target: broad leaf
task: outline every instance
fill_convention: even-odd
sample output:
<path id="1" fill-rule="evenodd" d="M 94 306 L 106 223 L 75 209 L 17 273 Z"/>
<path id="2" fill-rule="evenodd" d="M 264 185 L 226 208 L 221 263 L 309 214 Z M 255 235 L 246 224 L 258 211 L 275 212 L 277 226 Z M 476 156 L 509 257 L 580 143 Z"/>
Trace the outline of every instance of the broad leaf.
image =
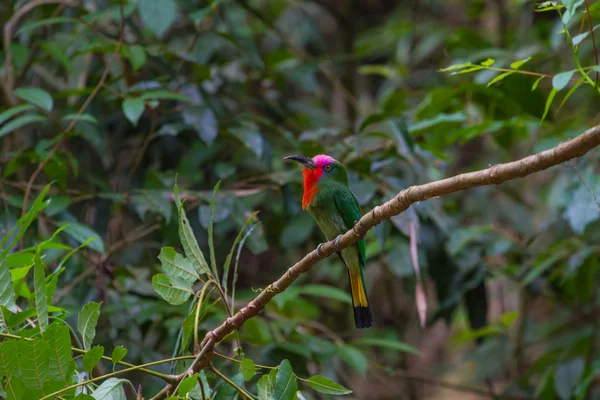
<path id="1" fill-rule="evenodd" d="M 256 367 L 254 363 L 251 359 L 248 358 L 244 358 L 240 364 L 240 370 L 245 381 L 247 381 L 251 380 L 256 372 Z"/>
<path id="2" fill-rule="evenodd" d="M 99 345 L 95 346 L 84 354 L 82 362 L 83 367 L 86 372 L 91 373 L 93 369 L 98 363 L 101 359 L 104 354 L 104 347 Z"/>
<path id="3" fill-rule="evenodd" d="M 566 87 L 576 70 L 569 70 L 571 71 L 567 71 L 556 74 L 553 78 L 552 81 L 553 88 L 558 91 L 562 90 L 565 86 Z"/>
<path id="4" fill-rule="evenodd" d="M 174 21 L 177 14 L 177 6 L 174 0 L 163 0 L 159 1 L 151 0 L 140 0 L 138 3 L 138 11 L 142 21 L 147 29 L 153 32 L 159 38 L 163 36 L 163 35 Z"/>
<path id="5" fill-rule="evenodd" d="M 0 125 L 14 116 L 24 111 L 28 111 L 33 109 L 35 108 L 31 105 L 27 104 L 23 104 L 21 105 L 15 106 L 4 111 L 0 113 Z"/>
<path id="6" fill-rule="evenodd" d="M 76 222 L 66 221 L 59 221 L 58 223 L 59 227 L 66 226 L 63 231 L 68 234 L 76 240 L 79 244 L 87 243 L 87 247 L 100 253 L 104 254 L 104 244 L 102 240 L 99 235 L 95 231 L 84 225 Z"/>
<path id="7" fill-rule="evenodd" d="M 163 270 L 167 276 L 180 278 L 188 282 L 193 283 L 199 280 L 200 277 L 190 260 L 175 251 L 173 247 L 163 247 L 158 257 L 160 259 Z"/>
<path id="8" fill-rule="evenodd" d="M 123 387 L 123 383 L 129 382 L 127 380 L 114 378 L 110 378 L 105 381 L 92 393 L 92 397 L 97 400 L 126 400 L 126 398 Z"/>
<path id="9" fill-rule="evenodd" d="M 83 339 L 84 349 L 89 350 L 93 342 L 96 332 L 96 327 L 100 312 L 100 303 L 90 302 L 84 306 L 78 316 L 78 323 L 77 328 Z"/>
<path id="10" fill-rule="evenodd" d="M 62 383 L 65 387 L 71 384 L 72 375 L 75 369 L 75 364 L 72 358 L 71 351 L 70 329 L 61 322 L 55 322 L 49 326 L 44 336 L 49 345 L 48 350 L 49 359 L 48 376 L 50 380 Z"/>
<path id="11" fill-rule="evenodd" d="M 125 115 L 130 122 L 136 127 L 139 120 L 144 111 L 145 104 L 143 99 L 138 97 L 129 97 L 124 99 L 122 103 L 122 109 Z"/>
<path id="12" fill-rule="evenodd" d="M 296 394 L 297 388 L 297 384 L 295 375 L 293 373 L 291 365 L 288 360 L 283 360 L 279 366 L 275 381 L 273 393 L 273 398 L 276 400 L 293 400 Z"/>
<path id="13" fill-rule="evenodd" d="M 35 305 L 38 317 L 38 322 L 40 330 L 43 334 L 48 325 L 48 307 L 46 290 L 45 279 L 45 267 L 40 256 L 39 252 L 36 251 L 34 267 L 34 285 Z"/>
<path id="14" fill-rule="evenodd" d="M 22 87 L 14 90 L 15 96 L 29 103 L 37 106 L 47 111 L 51 111 L 53 107 L 53 100 L 50 94 L 44 90 L 36 87 Z"/>
<path id="15" fill-rule="evenodd" d="M 128 351 L 125 347 L 121 346 L 116 346 L 118 347 L 115 347 L 112 353 L 111 357 L 113 365 L 113 370 L 115 366 L 115 365 L 121 361 L 122 361 L 125 356 L 127 355 Z"/>
<path id="16" fill-rule="evenodd" d="M 174 277 L 170 278 L 163 274 L 155 274 L 152 279 L 152 287 L 164 300 L 173 305 L 179 305 L 185 303 L 193 293 L 191 290 L 191 283 L 187 282 L 180 278 Z"/>
<path id="17" fill-rule="evenodd" d="M 186 396 L 193 388 L 197 382 L 198 380 L 198 373 L 197 373 L 183 379 L 180 385 L 179 386 L 178 393 L 177 391 L 178 396 Z"/>
<path id="18" fill-rule="evenodd" d="M 5 124 L 0 129 L 0 137 L 1 137 L 26 125 L 36 122 L 46 121 L 47 117 L 37 114 L 27 114 L 16 118 Z"/>
<path id="19" fill-rule="evenodd" d="M 44 393 L 44 383 L 47 377 L 49 356 L 48 353 L 48 343 L 41 339 L 35 339 L 30 341 L 22 340 L 18 342 L 19 357 L 22 377 L 22 382 L 29 388 L 40 393 Z"/>
<path id="20" fill-rule="evenodd" d="M 352 391 L 329 379 L 323 376 L 315 375 L 306 380 L 310 387 L 315 390 L 321 393 L 332 395 L 343 395 L 352 393 Z"/>

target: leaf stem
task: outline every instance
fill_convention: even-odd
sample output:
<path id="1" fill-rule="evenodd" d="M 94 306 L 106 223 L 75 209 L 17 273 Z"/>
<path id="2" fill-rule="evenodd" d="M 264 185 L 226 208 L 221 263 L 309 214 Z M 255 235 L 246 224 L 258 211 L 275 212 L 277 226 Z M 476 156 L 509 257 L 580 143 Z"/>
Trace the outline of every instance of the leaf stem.
<path id="1" fill-rule="evenodd" d="M 216 368 L 211 363 L 210 368 L 210 370 L 222 379 L 231 386 L 237 390 L 237 391 L 248 399 L 252 400 L 254 399 L 252 395 L 251 395 L 238 385 L 223 374 Z"/>

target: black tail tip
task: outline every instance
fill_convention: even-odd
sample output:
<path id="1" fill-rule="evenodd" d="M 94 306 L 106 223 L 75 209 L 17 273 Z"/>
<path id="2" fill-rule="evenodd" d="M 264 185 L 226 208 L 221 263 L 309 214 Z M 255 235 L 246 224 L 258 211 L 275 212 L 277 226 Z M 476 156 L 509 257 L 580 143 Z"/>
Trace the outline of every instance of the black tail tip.
<path id="1" fill-rule="evenodd" d="M 360 329 L 372 327 L 372 316 L 371 311 L 369 307 L 354 307 L 354 315 L 356 328 Z"/>

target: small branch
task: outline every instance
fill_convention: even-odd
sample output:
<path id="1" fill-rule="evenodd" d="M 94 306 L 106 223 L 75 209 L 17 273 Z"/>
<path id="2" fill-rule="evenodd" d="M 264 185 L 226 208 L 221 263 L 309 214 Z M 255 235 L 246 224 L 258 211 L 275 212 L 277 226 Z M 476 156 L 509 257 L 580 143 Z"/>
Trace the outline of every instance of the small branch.
<path id="1" fill-rule="evenodd" d="M 208 366 L 214 346 L 235 330 L 241 327 L 247 320 L 256 316 L 274 296 L 286 290 L 299 276 L 307 271 L 319 261 L 352 245 L 365 236 L 367 232 L 379 223 L 403 212 L 415 203 L 472 188 L 490 185 L 498 185 L 507 181 L 524 177 L 560 164 L 572 159 L 581 157 L 591 150 L 600 145 L 600 125 L 589 129 L 578 136 L 551 149 L 508 163 L 495 165 L 483 170 L 467 173 L 421 185 L 412 186 L 403 190 L 392 199 L 380 206 L 376 207 L 362 217 L 355 226 L 339 238 L 339 245 L 335 247 L 334 240 L 325 243 L 321 248 L 319 257 L 315 249 L 285 272 L 283 276 L 269 286 L 232 317 L 227 318 L 222 324 L 212 331 L 208 332 L 201 345 L 202 349 L 194 362 L 186 372 L 178 376 L 179 383 L 186 376 L 190 375 Z M 164 388 L 153 400 L 161 399 L 166 392 Z"/>

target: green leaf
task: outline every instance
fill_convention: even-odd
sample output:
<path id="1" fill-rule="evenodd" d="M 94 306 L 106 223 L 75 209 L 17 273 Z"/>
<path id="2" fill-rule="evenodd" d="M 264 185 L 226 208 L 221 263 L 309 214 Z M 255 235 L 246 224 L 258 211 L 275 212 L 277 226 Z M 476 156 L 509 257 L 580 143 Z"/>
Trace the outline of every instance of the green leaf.
<path id="1" fill-rule="evenodd" d="M 61 211 L 65 209 L 70 205 L 71 201 L 69 197 L 65 196 L 55 196 L 48 199 L 47 205 L 45 211 L 46 216 L 51 217 L 57 214 Z"/>
<path id="2" fill-rule="evenodd" d="M 193 283 L 201 279 L 200 277 L 191 262 L 191 261 L 175 251 L 174 247 L 163 247 L 158 257 L 160 259 L 163 270 L 168 277 L 178 277 L 188 282 Z"/>
<path id="3" fill-rule="evenodd" d="M 57 223 L 59 227 L 65 227 L 63 231 L 72 237 L 80 244 L 87 243 L 87 247 L 91 249 L 100 253 L 104 254 L 104 244 L 98 233 L 86 226 L 77 222 L 67 221 L 58 221 Z M 93 239 L 90 241 L 88 240 Z"/>
<path id="4" fill-rule="evenodd" d="M 481 65 L 486 67 L 490 67 L 491 66 L 495 63 L 495 59 L 489 58 L 485 61 L 481 62 Z"/>
<path id="5" fill-rule="evenodd" d="M 181 243 L 187 258 L 193 262 L 194 266 L 199 274 L 206 274 L 211 277 L 211 272 L 207 263 L 197 243 L 189 222 L 186 215 L 179 197 L 178 187 L 176 184 L 174 188 L 175 201 L 177 206 L 179 217 L 179 235 Z"/>
<path id="6" fill-rule="evenodd" d="M 4 306 L 8 309 L 13 313 L 17 311 L 15 300 L 16 298 L 13 286 L 13 283 L 5 252 L 0 249 L 0 305 Z"/>
<path id="7" fill-rule="evenodd" d="M 545 119 L 550 109 L 552 103 L 557 93 L 557 91 L 556 89 L 552 89 L 546 101 L 545 106 L 544 113 L 542 117 L 541 121 L 542 123 Z"/>
<path id="8" fill-rule="evenodd" d="M 122 51 L 123 55 L 129 60 L 134 71 L 136 71 L 140 68 L 145 64 L 147 58 L 146 53 L 143 46 L 137 45 L 133 45 L 131 46 L 125 46 Z"/>
<path id="9" fill-rule="evenodd" d="M 321 393 L 332 395 L 344 395 L 352 393 L 352 391 L 329 379 L 323 376 L 315 375 L 306 380 L 310 387 L 315 390 Z"/>
<path id="10" fill-rule="evenodd" d="M 532 88 L 531 91 L 532 91 L 536 90 L 541 80 L 545 78 L 546 77 L 542 76 L 538 78 L 537 78 L 533 85 L 532 84 Z"/>
<path id="11" fill-rule="evenodd" d="M 509 66 L 513 69 L 518 69 L 532 58 L 530 57 L 528 57 L 528 58 L 520 60 L 515 61 Z"/>
<path id="12" fill-rule="evenodd" d="M 553 88 L 558 91 L 562 90 L 565 86 L 566 87 L 576 70 L 569 70 L 571 71 L 567 71 L 556 74 L 553 78 L 552 81 Z"/>
<path id="13" fill-rule="evenodd" d="M 21 87 L 14 90 L 15 96 L 29 103 L 37 106 L 47 111 L 51 111 L 53 107 L 53 100 L 50 94 L 44 90 L 36 87 Z"/>
<path id="14" fill-rule="evenodd" d="M 97 400 L 126 400 L 125 393 L 123 387 L 123 383 L 127 383 L 128 381 L 124 379 L 110 378 L 105 381 L 92 393 L 92 397 Z"/>
<path id="15" fill-rule="evenodd" d="M 178 395 L 183 397 L 187 395 L 193 388 L 197 382 L 198 380 L 198 373 L 196 373 L 183 379 L 180 385 L 177 393 Z"/>
<path id="16" fill-rule="evenodd" d="M 151 0 L 139 0 L 138 5 L 138 11 L 141 19 L 147 29 L 154 33 L 157 37 L 161 38 L 174 21 L 177 14 L 177 6 L 174 0 L 163 0 L 159 1 Z"/>
<path id="17" fill-rule="evenodd" d="M 121 346 L 116 346 L 118 347 L 115 347 L 112 353 L 111 357 L 113 365 L 113 370 L 117 363 L 118 363 L 123 360 L 123 358 L 127 355 L 128 351 L 125 347 Z"/>
<path id="18" fill-rule="evenodd" d="M 262 376 L 259 380 L 257 384 L 258 390 L 258 396 L 259 400 L 274 400 L 273 394 L 275 381 L 278 370 L 273 369 L 270 373 Z"/>
<path id="19" fill-rule="evenodd" d="M 93 369 L 98 363 L 101 359 L 104 354 L 104 346 L 97 345 L 92 348 L 84 354 L 82 362 L 83 367 L 86 372 L 91 373 Z"/>
<path id="20" fill-rule="evenodd" d="M 487 85 L 487 87 L 488 87 L 501 80 L 502 80 L 508 76 L 512 75 L 514 72 L 510 71 L 512 72 L 506 72 L 498 75 L 491 80 Z"/>
<path id="21" fill-rule="evenodd" d="M 579 45 L 585 38 L 589 35 L 590 31 L 586 31 L 573 37 L 572 40 L 572 44 L 575 46 Z"/>
<path id="22" fill-rule="evenodd" d="M 140 118 L 144 111 L 145 103 L 143 99 L 139 97 L 129 97 L 124 99 L 122 103 L 122 109 L 127 119 L 136 127 Z"/>
<path id="23" fill-rule="evenodd" d="M 141 93 L 140 97 L 145 100 L 152 100 L 156 99 L 167 100 L 176 100 L 190 102 L 193 100 L 189 97 L 180 93 L 164 90 L 158 89 L 160 90 L 155 90 L 145 91 Z"/>
<path id="24" fill-rule="evenodd" d="M 17 358 L 18 353 L 17 342 L 16 340 L 4 339 L 0 344 L 0 378 L 5 377 L 9 379 L 13 377 L 18 371 L 18 366 L 19 364 Z"/>
<path id="25" fill-rule="evenodd" d="M 263 153 L 263 138 L 259 131 L 252 129 L 244 128 L 229 128 L 228 131 L 230 133 L 235 137 L 239 139 L 244 146 L 253 153 L 260 159 Z"/>
<path id="26" fill-rule="evenodd" d="M 420 354 L 419 350 L 407 344 L 397 340 L 371 337 L 371 338 L 366 337 L 359 339 L 354 343 L 356 344 L 368 346 L 382 347 L 390 350 L 394 350 L 416 354 Z"/>
<path id="27" fill-rule="evenodd" d="M 39 252 L 36 251 L 34 269 L 34 282 L 35 304 L 38 317 L 38 322 L 41 334 L 44 332 L 48 325 L 48 308 L 45 283 L 45 267 L 40 256 Z"/>
<path id="28" fill-rule="evenodd" d="M 215 277 L 218 277 L 217 265 L 214 250 L 214 239 L 213 235 L 214 215 L 214 209 L 216 198 L 217 193 L 220 187 L 221 181 L 218 181 L 213 190 L 213 194 L 211 200 L 209 210 L 209 215 L 208 234 L 208 238 L 209 252 L 212 270 Z"/>
<path id="29" fill-rule="evenodd" d="M 327 298 L 333 300 L 342 302 L 350 305 L 352 304 L 352 300 L 349 294 L 345 291 L 332 286 L 317 284 L 307 284 L 309 285 L 300 286 L 298 289 L 298 293 L 308 295 Z"/>
<path id="30" fill-rule="evenodd" d="M 93 342 L 96 332 L 96 327 L 97 323 L 100 313 L 100 303 L 90 302 L 84 306 L 78 315 L 78 321 L 77 328 L 83 339 L 84 349 L 89 350 Z"/>
<path id="31" fill-rule="evenodd" d="M 70 329 L 61 322 L 55 322 L 49 326 L 44 336 L 49 345 L 48 351 L 49 357 L 48 378 L 53 381 L 59 382 L 65 386 L 70 385 L 73 373 L 75 369 L 75 364 L 72 358 L 71 351 Z"/>
<path id="32" fill-rule="evenodd" d="M 519 316 L 519 311 L 511 311 L 513 312 L 508 312 L 504 314 L 500 317 L 500 321 L 505 327 L 509 328 L 515 321 Z"/>
<path id="33" fill-rule="evenodd" d="M 4 111 L 0 113 L 0 125 L 17 114 L 22 112 L 24 111 L 28 111 L 33 109 L 35 108 L 31 105 L 27 104 L 23 104 L 21 105 L 15 106 Z"/>
<path id="34" fill-rule="evenodd" d="M 206 376 L 202 369 L 199 374 L 199 380 L 189 394 L 191 399 L 202 399 L 202 395 L 206 400 L 211 399 L 212 393 L 212 389 L 208 384 Z M 201 389 L 200 385 L 204 386 Z"/>
<path id="35" fill-rule="evenodd" d="M 28 124 L 34 123 L 35 122 L 46 121 L 47 117 L 37 114 L 26 114 L 15 119 L 3 125 L 3 126 L 0 130 L 0 137 L 1 137 Z"/>
<path id="36" fill-rule="evenodd" d="M 70 121 L 75 120 L 79 122 L 81 121 L 85 122 L 89 122 L 96 125 L 98 124 L 98 120 L 93 116 L 89 114 L 82 114 L 80 115 L 76 113 L 70 113 L 61 118 L 65 121 Z"/>
<path id="37" fill-rule="evenodd" d="M 46 379 L 48 371 L 48 343 L 41 339 L 37 338 L 31 341 L 21 340 L 18 343 L 19 355 L 22 378 L 22 382 L 29 388 L 41 393 L 43 393 L 44 383 Z"/>
<path id="38" fill-rule="evenodd" d="M 364 376 L 366 376 L 367 368 L 367 359 L 363 352 L 354 347 L 347 345 L 339 345 L 336 350 L 339 357 L 350 367 L 358 371 Z"/>
<path id="39" fill-rule="evenodd" d="M 561 363 L 556 370 L 554 380 L 555 388 L 558 395 L 562 400 L 567 400 L 571 399 L 575 389 L 584 373 L 585 367 L 585 362 L 582 357 L 578 357 L 571 360 Z"/>
<path id="40" fill-rule="evenodd" d="M 297 383 L 295 375 L 293 373 L 292 368 L 290 363 L 287 359 L 283 360 L 279 366 L 275 381 L 273 395 L 274 400 L 293 400 L 296 394 L 297 388 Z"/>
<path id="41" fill-rule="evenodd" d="M 439 70 L 441 72 L 445 72 L 461 70 L 468 67 L 471 67 L 473 64 L 469 62 L 466 63 L 453 65 Z"/>
<path id="42" fill-rule="evenodd" d="M 152 289 L 156 292 L 166 301 L 170 304 L 175 305 L 179 305 L 185 303 L 189 298 L 192 293 L 191 288 L 191 283 L 188 282 L 180 278 L 174 277 L 170 278 L 163 274 L 155 274 L 152 279 Z"/>
<path id="43" fill-rule="evenodd" d="M 240 364 L 240 370 L 245 381 L 250 381 L 253 377 L 256 372 L 256 368 L 255 364 L 252 360 L 248 358 L 244 358 Z"/>

